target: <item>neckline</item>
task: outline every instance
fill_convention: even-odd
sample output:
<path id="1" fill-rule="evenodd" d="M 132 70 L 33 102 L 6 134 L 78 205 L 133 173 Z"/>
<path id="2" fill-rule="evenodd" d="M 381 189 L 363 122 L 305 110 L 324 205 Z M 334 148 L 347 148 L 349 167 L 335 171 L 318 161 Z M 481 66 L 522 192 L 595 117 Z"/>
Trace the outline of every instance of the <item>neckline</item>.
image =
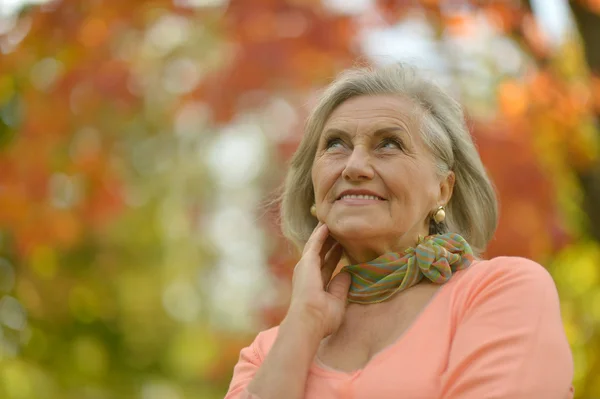
<path id="1" fill-rule="evenodd" d="M 458 277 L 462 275 L 476 265 L 481 260 L 475 259 L 468 268 L 455 272 L 451 279 L 447 282 L 439 287 L 418 314 L 413 322 L 391 343 L 374 354 L 366 364 L 356 370 L 348 371 L 343 371 L 327 365 L 321 361 L 316 353 L 310 367 L 310 371 L 320 375 L 331 376 L 338 378 L 354 378 L 361 374 L 364 370 L 388 357 L 392 353 L 394 348 L 407 341 L 409 335 L 413 335 L 418 326 L 422 324 L 427 315 L 438 301 L 442 294 L 448 290 L 450 286 L 458 282 Z"/>

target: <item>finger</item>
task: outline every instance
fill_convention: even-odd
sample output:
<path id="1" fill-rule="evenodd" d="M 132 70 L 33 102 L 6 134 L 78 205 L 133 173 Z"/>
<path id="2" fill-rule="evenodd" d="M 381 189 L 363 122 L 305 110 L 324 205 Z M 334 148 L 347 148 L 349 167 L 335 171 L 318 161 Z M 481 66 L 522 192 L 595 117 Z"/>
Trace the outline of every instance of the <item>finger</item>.
<path id="1" fill-rule="evenodd" d="M 326 224 L 322 224 L 315 229 L 309 238 L 304 248 L 303 255 L 309 251 L 315 251 L 318 253 L 328 235 L 328 230 Z"/>
<path id="2" fill-rule="evenodd" d="M 328 235 L 328 236 L 325 240 L 319 252 L 319 254 L 321 261 L 321 266 L 325 264 L 326 257 L 329 252 L 337 242 L 331 235 Z"/>
<path id="3" fill-rule="evenodd" d="M 313 241 L 314 241 L 315 237 L 322 233 L 322 229 L 323 223 L 321 222 L 319 222 L 313 230 L 306 243 L 304 249 L 305 249 L 304 252 L 306 252 L 306 250 Z"/>
<path id="4" fill-rule="evenodd" d="M 338 299 L 344 301 L 346 300 L 350 285 L 351 285 L 351 277 L 349 273 L 345 272 L 339 273 L 332 279 L 327 288 L 327 292 L 329 293 Z"/>
<path id="5" fill-rule="evenodd" d="M 340 260 L 343 253 L 343 247 L 337 242 L 331 249 L 327 255 L 322 268 L 321 273 L 324 289 L 330 281 L 332 275 L 336 268 Z"/>

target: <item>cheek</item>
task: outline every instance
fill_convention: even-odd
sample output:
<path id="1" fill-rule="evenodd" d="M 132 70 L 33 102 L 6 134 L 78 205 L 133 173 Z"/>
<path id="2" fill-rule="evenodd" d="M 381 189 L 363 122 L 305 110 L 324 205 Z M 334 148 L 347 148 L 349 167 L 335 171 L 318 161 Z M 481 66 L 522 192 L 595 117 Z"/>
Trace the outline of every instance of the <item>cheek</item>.
<path id="1" fill-rule="evenodd" d="M 400 199 L 406 198 L 411 196 L 411 192 L 418 189 L 419 179 L 414 175 L 419 173 L 410 169 L 405 167 L 402 168 L 398 167 L 390 170 L 386 173 L 387 177 L 384 181 L 393 196 Z"/>
<path id="2" fill-rule="evenodd" d="M 311 173 L 313 185 L 315 192 L 315 196 L 317 200 L 322 199 L 326 196 L 333 187 L 337 179 L 340 174 L 336 169 L 335 165 L 330 165 L 325 162 L 321 162 L 317 161 L 313 166 L 312 173 Z"/>
<path id="3" fill-rule="evenodd" d="M 421 203 L 431 196 L 435 181 L 430 175 L 417 167 L 409 167 L 406 165 L 397 166 L 388 172 L 386 181 L 388 188 L 395 199 L 401 204 L 411 204 L 415 202 Z"/>

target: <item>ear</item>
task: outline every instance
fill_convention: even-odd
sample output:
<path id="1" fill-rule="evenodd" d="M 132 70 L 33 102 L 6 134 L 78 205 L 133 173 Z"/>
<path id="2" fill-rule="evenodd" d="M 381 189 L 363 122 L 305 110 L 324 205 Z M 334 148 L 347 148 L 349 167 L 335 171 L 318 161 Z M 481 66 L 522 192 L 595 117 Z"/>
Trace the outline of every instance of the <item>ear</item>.
<path id="1" fill-rule="evenodd" d="M 445 205 L 449 203 L 452 196 L 455 182 L 455 175 L 453 171 L 450 171 L 446 177 L 440 181 L 440 192 L 439 203 Z"/>

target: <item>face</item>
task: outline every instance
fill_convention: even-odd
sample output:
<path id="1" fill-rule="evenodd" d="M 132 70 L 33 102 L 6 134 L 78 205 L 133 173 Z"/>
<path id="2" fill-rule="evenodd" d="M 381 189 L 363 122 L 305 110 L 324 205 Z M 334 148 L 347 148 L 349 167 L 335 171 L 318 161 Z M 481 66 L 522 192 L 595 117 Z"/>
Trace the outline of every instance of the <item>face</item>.
<path id="1" fill-rule="evenodd" d="M 386 252 L 399 251 L 415 244 L 419 235 L 428 235 L 430 217 L 433 211 L 450 200 L 454 178 L 454 174 L 442 179 L 436 172 L 434 158 L 423 140 L 419 131 L 420 116 L 418 109 L 411 100 L 397 96 L 380 95 L 353 97 L 336 108 L 327 121 L 320 137 L 312 170 L 312 175 L 318 219 L 326 223 L 333 237 L 342 244 L 351 264 L 371 260 Z"/>

